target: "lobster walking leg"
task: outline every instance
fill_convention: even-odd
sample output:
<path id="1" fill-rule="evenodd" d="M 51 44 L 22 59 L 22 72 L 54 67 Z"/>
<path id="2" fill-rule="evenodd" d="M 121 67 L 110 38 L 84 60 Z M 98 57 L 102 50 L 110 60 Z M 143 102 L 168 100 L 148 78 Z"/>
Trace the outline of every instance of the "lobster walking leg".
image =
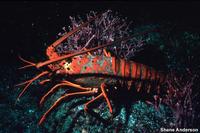
<path id="1" fill-rule="evenodd" d="M 57 90 L 58 90 L 60 86 L 70 86 L 76 88 L 80 89 L 78 90 L 88 91 L 92 88 L 86 88 L 79 86 L 81 85 L 75 84 L 74 83 L 64 80 L 66 81 L 64 81 L 61 83 L 54 86 L 41 98 L 40 102 L 40 106 L 43 105 L 44 102 L 49 95 L 53 93 Z"/>
<path id="2" fill-rule="evenodd" d="M 103 93 L 99 94 L 98 96 L 91 100 L 87 102 L 84 106 L 84 111 L 87 112 L 88 108 L 89 105 L 94 102 L 100 99 L 101 98 L 103 98 Z"/>
<path id="3" fill-rule="evenodd" d="M 109 51 L 108 53 L 104 47 L 103 51 L 105 56 L 107 57 L 111 57 L 111 55 Z"/>
<path id="4" fill-rule="evenodd" d="M 69 86 L 77 88 L 81 90 L 87 91 L 91 89 L 92 88 L 86 88 L 79 85 L 65 80 L 65 81 L 62 82 L 65 83 Z"/>
<path id="5" fill-rule="evenodd" d="M 90 95 L 96 93 L 96 91 L 95 90 L 91 90 L 91 91 L 82 92 L 78 92 L 67 94 L 66 94 L 58 99 L 57 99 L 55 103 L 54 101 L 54 104 L 48 109 L 50 110 L 47 110 L 41 118 L 38 124 L 41 125 L 52 110 L 53 110 L 64 100 L 68 98 L 73 96 L 84 95 Z"/>
<path id="6" fill-rule="evenodd" d="M 46 79 L 39 82 L 40 85 L 44 85 L 46 83 L 52 81 L 50 79 Z"/>
<path id="7" fill-rule="evenodd" d="M 51 94 L 56 91 L 58 87 L 68 85 L 65 83 L 62 83 L 58 84 L 52 87 L 41 99 L 39 103 L 40 106 L 42 106 L 44 102 L 50 94 Z"/>
<path id="8" fill-rule="evenodd" d="M 41 73 L 37 75 L 37 76 L 30 80 L 24 82 L 16 85 L 17 86 L 18 86 L 22 85 L 27 84 L 17 98 L 18 101 L 19 99 L 24 93 L 33 82 L 42 76 L 43 76 L 49 73 L 48 71 L 45 71 Z"/>
<path id="9" fill-rule="evenodd" d="M 101 89 L 102 93 L 105 98 L 109 108 L 110 113 L 112 113 L 112 107 L 110 102 L 108 98 L 105 90 L 106 84 L 104 83 L 101 84 Z"/>

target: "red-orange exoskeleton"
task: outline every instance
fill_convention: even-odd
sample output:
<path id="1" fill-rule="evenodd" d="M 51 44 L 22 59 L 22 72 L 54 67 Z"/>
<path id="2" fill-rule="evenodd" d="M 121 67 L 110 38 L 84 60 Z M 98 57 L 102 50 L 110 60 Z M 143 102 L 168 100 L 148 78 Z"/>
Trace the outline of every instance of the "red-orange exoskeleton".
<path id="1" fill-rule="evenodd" d="M 101 16 L 100 14 L 86 22 L 69 32 L 64 35 L 47 48 L 46 53 L 50 60 L 38 63 L 33 63 L 29 61 L 25 60 L 20 57 L 21 60 L 29 64 L 19 69 L 30 67 L 36 67 L 37 69 L 44 68 L 48 67 L 49 68 L 42 72 L 32 79 L 19 84 L 16 86 L 22 85 L 26 85 L 22 91 L 19 95 L 17 99 L 21 97 L 30 85 L 32 82 L 45 75 L 51 76 L 52 72 L 58 75 L 67 75 L 65 80 L 60 81 L 60 83 L 51 88 L 42 98 L 40 101 L 40 105 L 42 105 L 49 95 L 53 93 L 62 86 L 69 86 L 74 88 L 78 91 L 71 93 L 65 94 L 55 101 L 53 105 L 45 113 L 40 119 L 39 124 L 43 123 L 43 122 L 50 113 L 53 110 L 64 100 L 69 97 L 81 95 L 83 96 L 88 95 L 96 96 L 91 100 L 85 103 L 85 111 L 87 111 L 89 105 L 94 102 L 104 97 L 109 108 L 110 113 L 114 112 L 113 111 L 106 89 L 110 89 L 107 87 L 107 83 L 111 81 L 117 81 L 122 79 L 126 79 L 130 83 L 129 86 L 134 83 L 133 81 L 138 79 L 143 80 L 157 81 L 157 83 L 161 84 L 165 81 L 166 75 L 152 68 L 142 64 L 127 60 L 118 58 L 113 56 L 108 52 L 104 49 L 110 46 L 116 45 L 120 42 L 129 40 L 135 36 L 129 36 L 124 38 L 120 38 L 102 45 L 87 49 L 85 48 L 80 51 L 73 53 L 60 54 L 55 51 L 55 47 L 56 47 L 66 40 L 72 35 L 80 31 L 83 27 L 87 26 L 90 22 Z M 91 53 L 99 49 L 103 49 L 103 55 L 94 55 Z M 42 84 L 51 81 L 51 78 L 39 82 Z M 144 32 L 137 35 L 143 35 L 149 32 Z M 67 77 L 74 80 L 73 82 L 69 81 Z M 140 84 L 137 88 L 138 91 L 140 91 Z M 150 86 L 147 91 L 150 91 Z"/>

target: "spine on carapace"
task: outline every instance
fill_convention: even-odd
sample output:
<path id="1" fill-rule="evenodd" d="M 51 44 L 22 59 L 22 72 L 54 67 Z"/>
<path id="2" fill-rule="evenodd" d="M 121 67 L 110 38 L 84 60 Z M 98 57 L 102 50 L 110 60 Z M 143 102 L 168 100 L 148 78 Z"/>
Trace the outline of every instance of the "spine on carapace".
<path id="1" fill-rule="evenodd" d="M 161 82 L 161 83 L 164 82 L 165 78 L 166 77 L 164 73 L 163 73 L 143 64 L 137 63 L 132 61 L 128 61 L 124 59 L 118 59 L 114 57 L 112 57 L 112 66 L 114 73 L 114 75 L 118 76 L 132 79 L 147 80 L 153 80 Z"/>

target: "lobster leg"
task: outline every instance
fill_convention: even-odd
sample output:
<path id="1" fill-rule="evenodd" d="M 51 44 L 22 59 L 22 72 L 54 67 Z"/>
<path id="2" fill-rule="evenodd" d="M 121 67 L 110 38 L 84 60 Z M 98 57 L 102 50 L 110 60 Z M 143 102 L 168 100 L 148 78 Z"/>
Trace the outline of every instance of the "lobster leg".
<path id="1" fill-rule="evenodd" d="M 105 98 L 109 108 L 110 113 L 112 113 L 112 107 L 110 102 L 108 98 L 105 90 L 106 84 L 104 83 L 101 84 L 101 89 L 102 93 Z"/>
<path id="2" fill-rule="evenodd" d="M 86 91 L 91 90 L 91 88 L 86 88 L 79 85 L 65 80 L 65 81 L 62 82 L 65 83 L 69 86 L 77 88 L 81 90 Z"/>
<path id="3" fill-rule="evenodd" d="M 59 84 L 58 84 L 52 87 L 41 99 L 39 105 L 42 106 L 44 102 L 50 94 L 51 94 L 56 91 L 58 87 L 68 85 L 65 83 L 61 83 Z"/>
<path id="4" fill-rule="evenodd" d="M 42 76 L 47 74 L 50 72 L 47 71 L 45 71 L 41 73 L 37 75 L 37 76 L 30 80 L 24 82 L 16 85 L 17 86 L 18 86 L 22 85 L 27 84 L 17 98 L 16 102 L 17 101 L 19 100 L 19 99 L 24 93 L 33 82 Z"/>
<path id="5" fill-rule="evenodd" d="M 87 102 L 84 106 L 84 111 L 87 112 L 89 104 L 90 104 L 98 100 L 103 97 L 103 93 L 100 94 L 96 97 L 93 99 Z"/>
<path id="6" fill-rule="evenodd" d="M 87 112 L 88 106 L 90 104 L 98 100 L 103 97 L 105 98 L 109 108 L 110 113 L 112 113 L 112 107 L 110 102 L 108 98 L 105 90 L 106 86 L 106 84 L 104 83 L 101 84 L 101 89 L 102 93 L 101 93 L 96 97 L 88 102 L 84 105 L 84 111 Z"/>
<path id="7" fill-rule="evenodd" d="M 67 94 L 66 94 L 58 99 L 57 99 L 55 103 L 54 101 L 54 104 L 48 109 L 50 110 L 47 110 L 41 118 L 38 124 L 41 125 L 52 110 L 53 110 L 64 100 L 68 98 L 73 96 L 84 95 L 90 95 L 96 93 L 96 90 L 92 90 L 90 91 L 82 92 L 78 92 Z"/>
<path id="8" fill-rule="evenodd" d="M 64 81 L 61 83 L 54 86 L 41 98 L 40 102 L 40 106 L 42 106 L 42 105 L 48 96 L 52 94 L 57 90 L 58 90 L 60 86 L 70 86 L 76 88 L 80 89 L 78 90 L 88 91 L 92 89 L 90 88 L 86 88 L 79 86 L 81 85 L 75 84 L 74 83 L 64 80 L 66 81 Z"/>
<path id="9" fill-rule="evenodd" d="M 44 85 L 46 83 L 52 81 L 50 79 L 46 79 L 39 82 L 40 85 Z"/>
<path id="10" fill-rule="evenodd" d="M 104 47 L 103 51 L 105 56 L 107 57 L 111 57 L 111 55 L 109 51 L 108 53 Z"/>

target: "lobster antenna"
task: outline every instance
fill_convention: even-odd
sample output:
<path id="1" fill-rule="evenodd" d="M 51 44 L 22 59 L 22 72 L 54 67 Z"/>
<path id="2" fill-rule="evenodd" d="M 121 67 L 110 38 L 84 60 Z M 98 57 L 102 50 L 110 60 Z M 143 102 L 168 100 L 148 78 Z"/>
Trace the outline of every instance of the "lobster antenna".
<path id="1" fill-rule="evenodd" d="M 143 35 L 147 34 L 152 31 L 158 31 L 156 30 L 149 30 L 151 31 L 141 32 L 143 33 L 138 33 L 134 35 L 128 37 L 122 38 L 119 39 L 113 42 L 110 42 L 106 44 L 99 46 L 98 46 L 94 48 L 89 49 L 82 51 L 81 51 L 67 55 L 59 56 L 61 57 L 51 59 L 43 62 L 41 62 L 37 64 L 36 65 L 37 68 L 39 68 L 50 64 L 64 59 L 73 57 L 79 55 L 84 54 L 88 52 L 95 51 L 95 50 L 110 46 L 115 45 L 117 44 L 115 43 L 118 43 L 122 41 L 127 41 L 136 36 Z"/>

